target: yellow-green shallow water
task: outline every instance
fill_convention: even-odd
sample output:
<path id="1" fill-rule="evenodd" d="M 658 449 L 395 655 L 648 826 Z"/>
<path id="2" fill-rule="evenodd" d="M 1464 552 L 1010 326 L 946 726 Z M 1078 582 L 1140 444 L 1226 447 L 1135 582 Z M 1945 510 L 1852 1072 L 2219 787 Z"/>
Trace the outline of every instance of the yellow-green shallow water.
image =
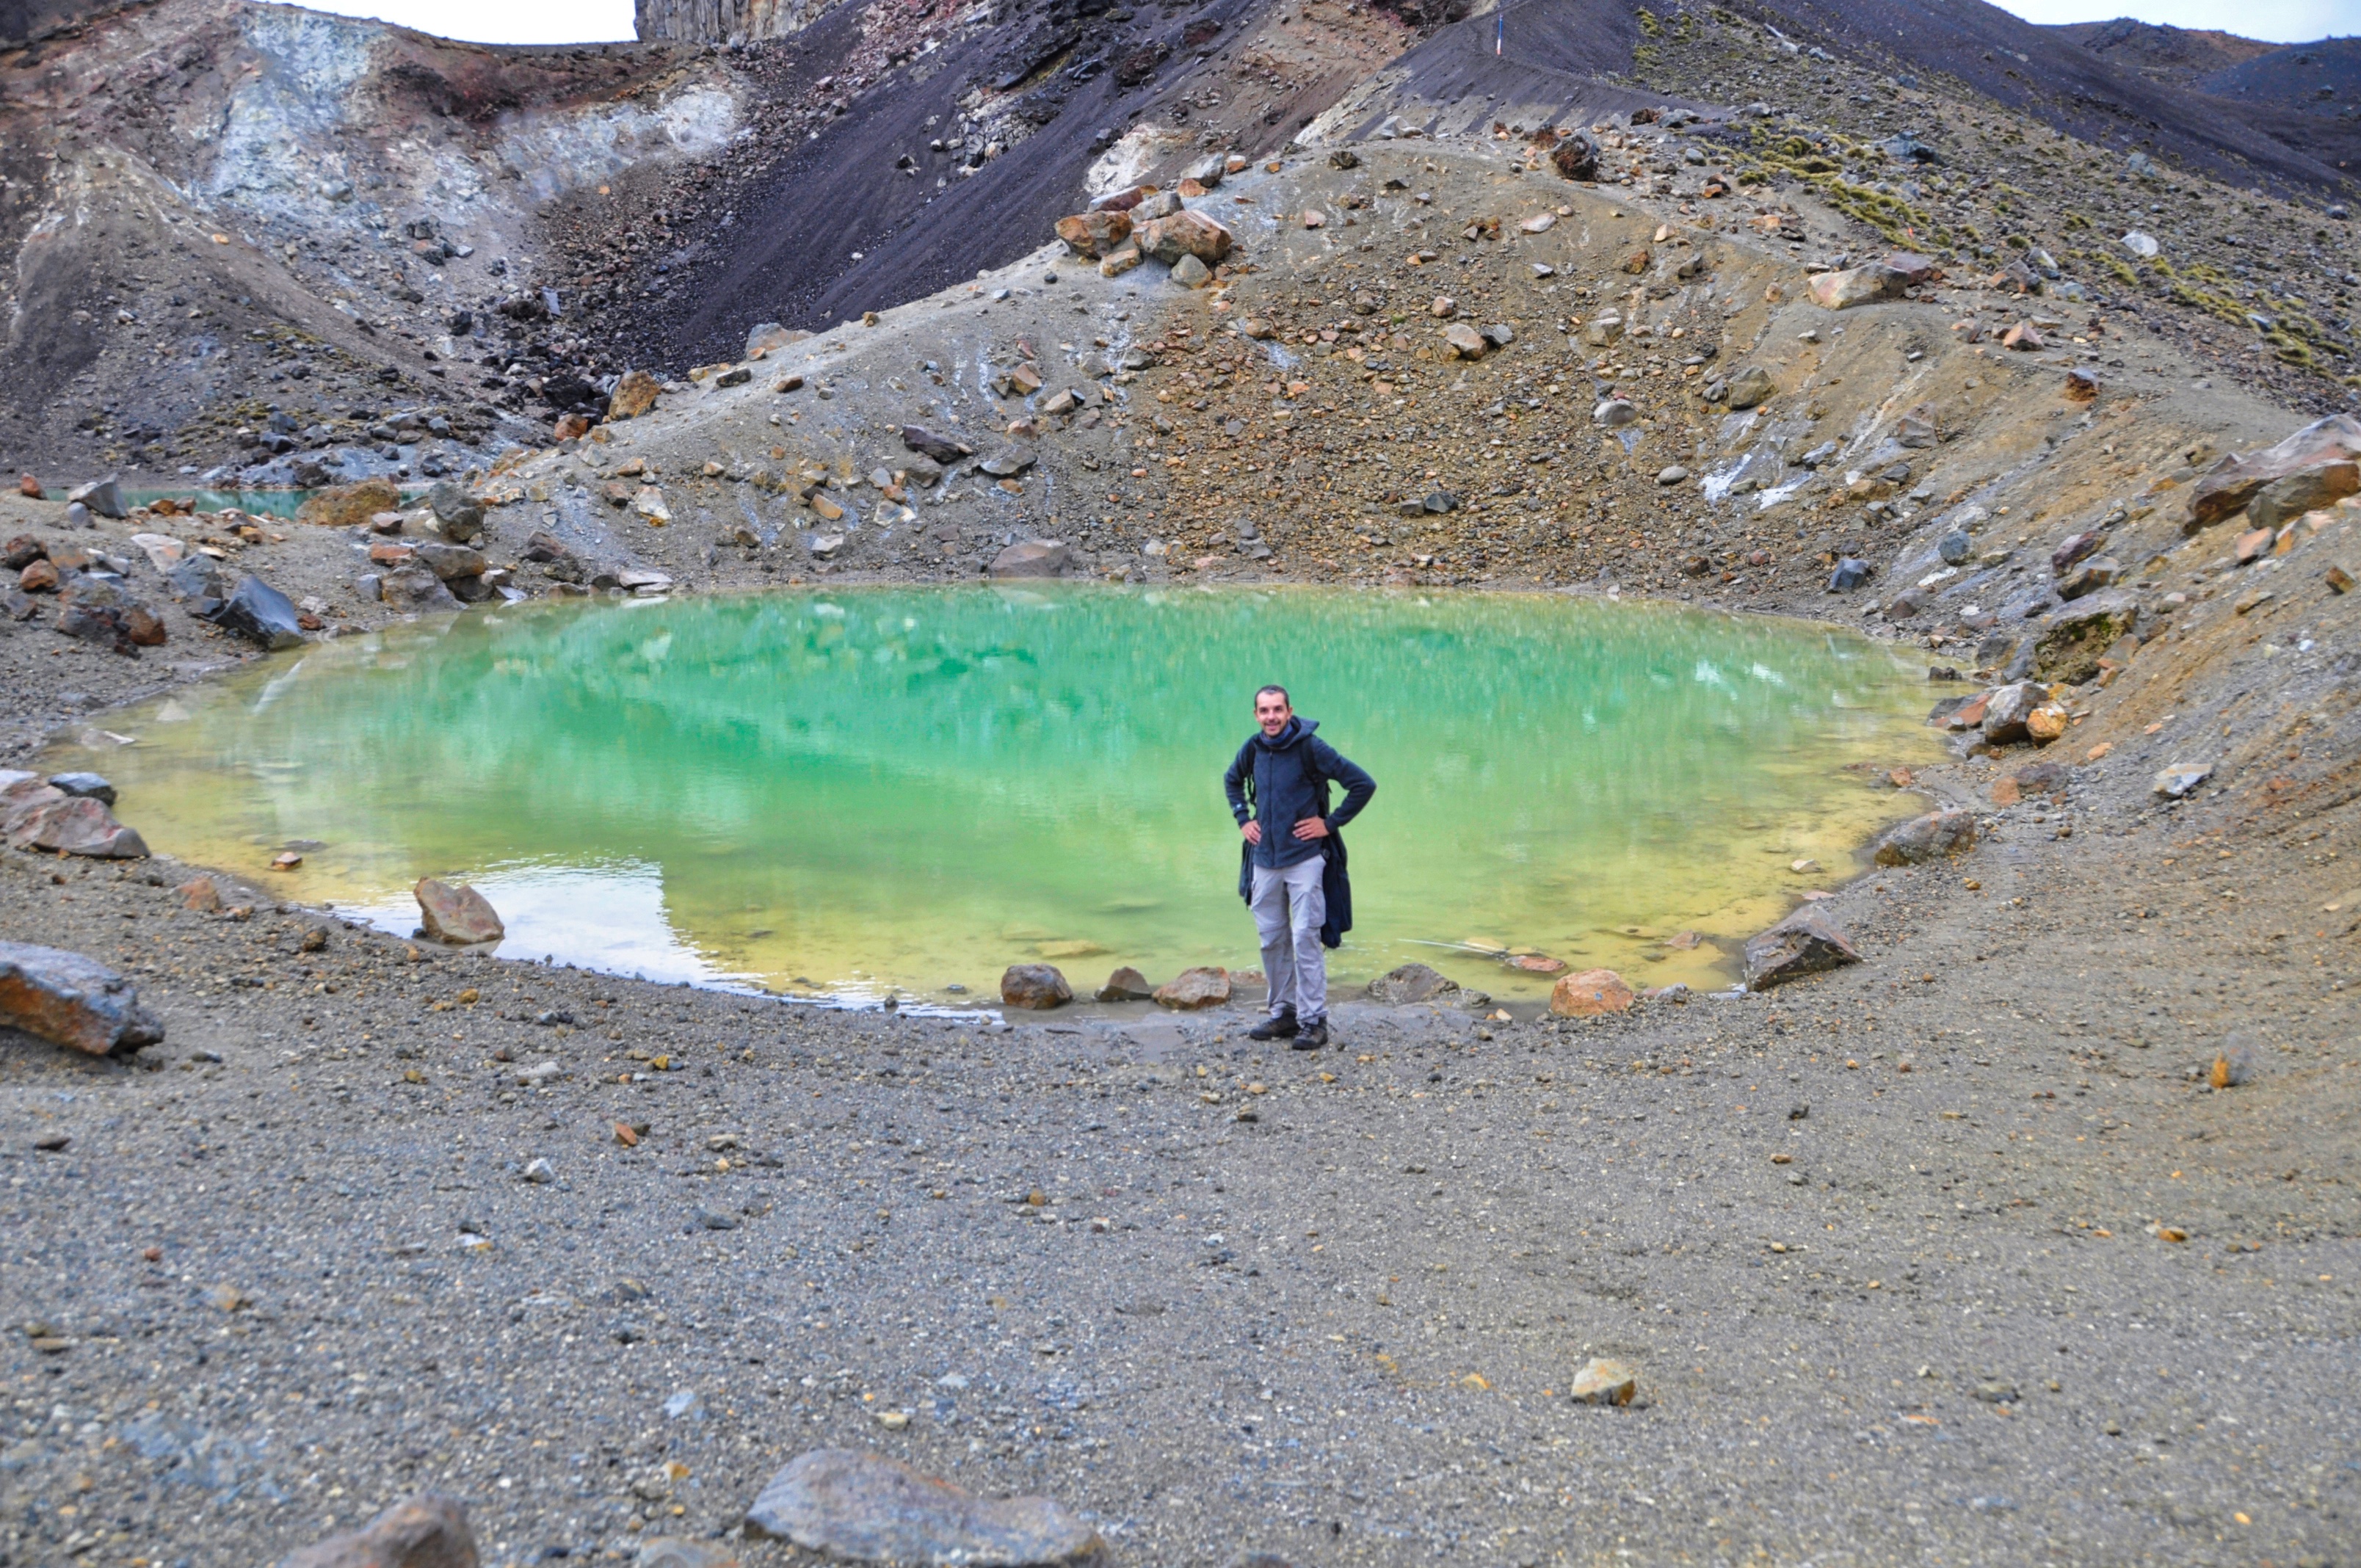
<path id="1" fill-rule="evenodd" d="M 321 645 L 124 712 L 109 724 L 137 743 L 57 748 L 47 762 L 104 771 L 122 792 L 118 811 L 164 852 L 237 871 L 408 932 L 417 916 L 408 888 L 425 873 L 474 881 L 508 921 L 504 951 L 664 979 L 742 979 L 785 991 L 993 1001 L 1005 965 L 1048 958 L 1084 993 L 1122 962 L 1159 981 L 1190 964 L 1258 965 L 1219 776 L 1250 728 L 1254 687 L 1281 681 L 1323 737 L 1378 777 L 1376 802 L 1348 831 L 1358 925 L 1331 967 L 1348 984 L 1416 959 L 1501 997 L 1541 997 L 1550 982 L 1424 943 L 1477 939 L 1621 970 L 1637 984 L 1722 982 L 1742 938 L 1850 872 L 1857 845 L 1904 807 L 1875 771 L 1930 755 L 1922 672 L 1866 641 L 1803 624 L 1559 596 L 1068 587 L 869 590 L 511 607 Z M 306 840 L 301 870 L 269 872 L 274 853 Z M 1709 940 L 1686 952 L 1663 940 L 1687 929 Z"/>

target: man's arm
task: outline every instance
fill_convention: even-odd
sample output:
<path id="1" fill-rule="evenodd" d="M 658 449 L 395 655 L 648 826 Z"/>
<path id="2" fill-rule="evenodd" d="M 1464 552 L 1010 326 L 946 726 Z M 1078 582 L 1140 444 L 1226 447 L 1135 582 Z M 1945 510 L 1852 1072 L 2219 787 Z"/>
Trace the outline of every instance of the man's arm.
<path id="1" fill-rule="evenodd" d="M 1224 791 L 1236 821 L 1242 828 L 1248 823 L 1250 813 L 1245 798 L 1244 784 L 1250 759 L 1251 741 L 1247 746 L 1241 748 L 1224 775 Z"/>
<path id="2" fill-rule="evenodd" d="M 1315 736 L 1312 740 L 1314 760 L 1323 776 L 1345 786 L 1345 794 L 1343 803 L 1329 813 L 1325 820 L 1332 830 L 1346 825 L 1365 807 L 1375 793 L 1376 785 L 1371 775 Z"/>

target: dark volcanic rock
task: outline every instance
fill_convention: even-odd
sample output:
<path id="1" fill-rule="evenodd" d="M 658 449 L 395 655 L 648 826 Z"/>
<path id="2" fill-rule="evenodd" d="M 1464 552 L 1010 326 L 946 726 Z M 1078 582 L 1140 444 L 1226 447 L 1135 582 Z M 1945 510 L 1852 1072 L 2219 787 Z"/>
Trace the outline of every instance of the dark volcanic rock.
<path id="1" fill-rule="evenodd" d="M 1439 995 L 1459 991 L 1458 983 L 1424 964 L 1411 963 L 1400 966 L 1368 983 L 1368 992 L 1374 1000 L 1393 1004 L 1405 1004 L 1428 1001 Z"/>
<path id="2" fill-rule="evenodd" d="M 1019 964 L 1005 970 L 1001 984 L 1001 993 L 1004 1005 L 1032 1010 L 1049 1010 L 1072 1001 L 1072 992 L 1063 974 L 1055 966 L 1045 964 Z"/>
<path id="3" fill-rule="evenodd" d="M 1748 989 L 1761 992 L 1789 981 L 1860 961 L 1860 957 L 1848 932 L 1825 910 L 1814 904 L 1806 905 L 1775 925 L 1748 940 L 1744 950 Z"/>
<path id="4" fill-rule="evenodd" d="M 1124 966 L 1114 970 L 1106 981 L 1094 994 L 1096 1000 L 1104 1003 L 1150 1000 L 1154 994 L 1154 990 L 1137 968 Z"/>
<path id="5" fill-rule="evenodd" d="M 282 594 L 253 575 L 245 576 L 228 597 L 209 609 L 200 608 L 198 615 L 232 633 L 274 651 L 299 646 L 304 641 L 294 605 Z"/>

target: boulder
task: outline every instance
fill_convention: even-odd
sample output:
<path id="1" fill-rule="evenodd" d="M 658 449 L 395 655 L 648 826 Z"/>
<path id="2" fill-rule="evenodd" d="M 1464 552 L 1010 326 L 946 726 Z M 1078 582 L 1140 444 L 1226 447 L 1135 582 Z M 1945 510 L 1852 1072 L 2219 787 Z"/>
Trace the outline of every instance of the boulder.
<path id="1" fill-rule="evenodd" d="M 1103 257 L 1124 243 L 1132 233 L 1132 217 L 1126 211 L 1101 210 L 1060 218 L 1055 225 L 1058 236 L 1074 254 L 1093 258 Z"/>
<path id="2" fill-rule="evenodd" d="M 1819 904 L 1806 904 L 1781 921 L 1752 938 L 1745 943 L 1746 984 L 1750 990 L 1762 991 L 1808 975 L 1861 961 L 1850 934 Z"/>
<path id="3" fill-rule="evenodd" d="M 1576 181 L 1591 181 L 1597 180 L 1598 147 L 1596 141 L 1585 131 L 1576 130 L 1562 137 L 1549 153 L 1552 165 L 1562 177 Z"/>
<path id="4" fill-rule="evenodd" d="M 139 1006 L 136 987 L 124 978 L 79 952 L 0 940 L 0 1023 L 65 1047 L 96 1056 L 126 1054 L 163 1039 L 163 1024 Z"/>
<path id="5" fill-rule="evenodd" d="M 633 369 L 622 373 L 610 395 L 606 417 L 609 422 L 642 417 L 652 411 L 656 405 L 661 388 L 656 378 L 644 370 Z"/>
<path id="6" fill-rule="evenodd" d="M 972 454 L 972 449 L 965 444 L 917 425 L 906 425 L 901 428 L 901 438 L 906 448 L 928 457 L 949 468 Z"/>
<path id="7" fill-rule="evenodd" d="M 1732 375 L 1727 383 L 1727 402 L 1731 411 L 1741 411 L 1755 407 L 1775 394 L 1776 385 L 1769 372 L 1759 366 L 1747 366 Z"/>
<path id="8" fill-rule="evenodd" d="M 2027 740 L 2026 720 L 2033 710 L 2049 699 L 2046 687 L 2029 680 L 1997 687 L 1986 697 L 1979 728 L 1987 740 L 1996 744 L 2011 744 Z"/>
<path id="9" fill-rule="evenodd" d="M 198 609 L 197 615 L 227 631 L 274 651 L 299 646 L 304 641 L 295 607 L 285 596 L 253 575 L 244 576 L 226 598 Z"/>
<path id="10" fill-rule="evenodd" d="M 89 772 L 69 772 L 49 776 L 47 783 L 68 795 L 94 798 L 110 806 L 116 802 L 117 793 L 110 782 L 100 774 Z"/>
<path id="11" fill-rule="evenodd" d="M 2010 326 L 2002 336 L 2002 347 L 2011 351 L 2035 353 L 2043 351 L 2048 345 L 2039 331 L 2030 322 L 2021 321 Z"/>
<path id="12" fill-rule="evenodd" d="M 37 537 L 27 534 L 21 534 L 9 539 L 4 546 L 0 546 L 0 566 L 9 571 L 20 572 L 34 562 L 47 557 L 47 548 Z"/>
<path id="13" fill-rule="evenodd" d="M 412 565 L 385 575 L 379 585 L 379 598 L 390 608 L 401 612 L 419 613 L 458 610 L 460 603 L 447 586 L 432 571 L 422 565 Z"/>
<path id="14" fill-rule="evenodd" d="M 1908 283 L 1905 275 L 1879 262 L 1863 267 L 1818 274 L 1807 280 L 1806 295 L 1816 304 L 1833 312 L 1898 297 Z"/>
<path id="15" fill-rule="evenodd" d="M 2032 647 L 2034 673 L 2045 681 L 2081 684 L 2098 676 L 2100 657 L 2136 626 L 2140 610 L 2136 599 L 2128 589 L 2109 587 L 2077 598 L 2042 619 Z"/>
<path id="16" fill-rule="evenodd" d="M 1937 547 L 1938 556 L 1947 565 L 1963 565 L 1973 554 L 1972 537 L 1964 529 L 1955 529 L 1945 533 L 1938 539 Z"/>
<path id="17" fill-rule="evenodd" d="M 1563 975 L 1554 982 L 1550 1000 L 1550 1012 L 1558 1016 L 1585 1017 L 1629 1010 L 1634 1000 L 1634 992 L 1617 972 L 1607 969 L 1595 969 Z"/>
<path id="18" fill-rule="evenodd" d="M 117 476 L 110 476 L 105 478 L 87 483 L 71 490 L 67 498 L 70 505 L 80 504 L 92 513 L 115 520 L 126 519 L 128 511 L 121 496 Z"/>
<path id="19" fill-rule="evenodd" d="M 2324 463 L 2271 481 L 2262 486 L 2246 508 L 2248 520 L 2256 528 L 2275 530 L 2308 511 L 2327 508 L 2361 489 L 2361 465 L 2349 460 Z"/>
<path id="20" fill-rule="evenodd" d="M 228 587 L 222 567 L 214 558 L 201 554 L 193 554 L 164 573 L 166 593 L 178 601 L 198 601 L 225 598 Z"/>
<path id="21" fill-rule="evenodd" d="M 1458 983 L 1424 964 L 1412 962 L 1400 966 L 1368 983 L 1368 992 L 1373 999 L 1385 1003 L 1400 1005 L 1427 1002 L 1461 989 Z"/>
<path id="22" fill-rule="evenodd" d="M 190 556 L 190 548 L 183 541 L 166 535 L 142 532 L 130 535 L 130 542 L 141 551 L 154 570 L 159 574 L 168 574 Z"/>
<path id="23" fill-rule="evenodd" d="M 436 520 L 439 532 L 453 543 L 466 544 L 478 537 L 484 530 L 485 513 L 482 504 L 455 483 L 445 480 L 434 484 L 427 498 L 427 504 Z"/>
<path id="24" fill-rule="evenodd" d="M 331 1537 L 288 1555 L 278 1568 L 478 1568 L 478 1552 L 462 1505 L 454 1498 L 424 1493 L 391 1506 L 362 1529 Z"/>
<path id="25" fill-rule="evenodd" d="M 748 1536 L 781 1539 L 828 1557 L 883 1564 L 972 1564 L 978 1568 L 1080 1568 L 1106 1562 L 1106 1545 L 1090 1526 L 1049 1497 L 983 1497 L 884 1455 L 829 1448 L 801 1454 L 765 1484 L 744 1519 Z"/>
<path id="26" fill-rule="evenodd" d="M 401 508 L 401 495 L 398 486 L 390 479 L 377 477 L 353 484 L 323 488 L 306 499 L 296 510 L 296 521 L 308 524 L 340 528 L 366 525 L 374 514 Z"/>
<path id="27" fill-rule="evenodd" d="M 1899 823 L 1877 839 L 1873 858 L 1877 865 L 1890 867 L 1923 863 L 1972 847 L 1978 836 L 1973 814 L 1957 807 L 1947 807 Z"/>
<path id="28" fill-rule="evenodd" d="M 2268 484 L 2310 469 L 2361 460 L 2361 417 L 2338 413 L 2309 424 L 2271 447 L 2224 456 L 2196 482 L 2191 496 L 2189 526 L 2199 528 L 2244 510 Z"/>
<path id="29" fill-rule="evenodd" d="M 1171 981 L 1155 990 L 1152 997 L 1159 1005 L 1170 1009 L 1188 1011 L 1200 1010 L 1224 1004 L 1231 999 L 1232 987 L 1228 970 L 1218 967 L 1192 967 L 1182 971 Z"/>
<path id="30" fill-rule="evenodd" d="M 489 565 L 480 551 L 466 545 L 425 542 L 415 547 L 415 559 L 437 578 L 448 584 L 455 578 L 480 576 Z"/>
<path id="31" fill-rule="evenodd" d="M 11 804 L 5 819 L 5 839 L 13 848 L 104 859 L 144 859 L 150 853 L 140 834 L 120 823 L 102 800 L 71 796 L 60 791 L 44 790 Z"/>
<path id="32" fill-rule="evenodd" d="M 1154 990 L 1137 969 L 1125 965 L 1114 970 L 1105 982 L 1094 994 L 1096 1000 L 1103 1003 L 1147 1001 L 1153 998 Z"/>
<path id="33" fill-rule="evenodd" d="M 990 565 L 989 573 L 994 578 L 1047 578 L 1061 576 L 1071 562 L 1071 551 L 1062 541 L 1021 541 L 1002 550 Z"/>
<path id="34" fill-rule="evenodd" d="M 1055 966 L 1047 964 L 1020 964 L 1008 967 L 1001 981 L 1001 996 L 1005 1006 L 1031 1010 L 1051 1010 L 1072 1001 L 1072 993 L 1067 980 Z"/>
<path id="35" fill-rule="evenodd" d="M 1875 570 L 1866 560 L 1851 557 L 1840 558 L 1828 581 L 1827 591 L 1833 593 L 1849 592 L 1865 584 Z"/>
<path id="36" fill-rule="evenodd" d="M 456 947 L 497 941 L 504 938 L 504 925 L 485 896 L 471 886 L 429 877 L 420 879 L 412 889 L 421 909 L 421 922 L 426 938 Z"/>
<path id="37" fill-rule="evenodd" d="M 1209 268 L 1227 258 L 1233 244 L 1232 232 L 1205 213 L 1194 210 L 1183 210 L 1146 222 L 1138 231 L 1138 246 L 1145 255 L 1169 265 L 1176 265 L 1183 256 L 1191 256 Z"/>

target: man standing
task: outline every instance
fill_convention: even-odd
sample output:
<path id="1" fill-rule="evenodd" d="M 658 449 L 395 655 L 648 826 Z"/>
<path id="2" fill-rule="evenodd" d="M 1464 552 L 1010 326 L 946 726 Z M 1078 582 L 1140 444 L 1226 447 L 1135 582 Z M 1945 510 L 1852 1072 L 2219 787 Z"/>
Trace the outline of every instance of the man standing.
<path id="1" fill-rule="evenodd" d="M 1241 749 L 1224 774 L 1224 789 L 1243 836 L 1241 889 L 1256 918 L 1268 989 L 1268 1018 L 1248 1033 L 1252 1039 L 1290 1038 L 1296 1049 L 1319 1049 L 1328 1043 L 1323 944 L 1336 947 L 1351 922 L 1341 828 L 1362 810 L 1376 791 L 1373 778 L 1314 735 L 1317 723 L 1296 717 L 1285 688 L 1268 685 L 1255 695 L 1257 732 Z M 1329 808 L 1328 783 L 1343 784 L 1346 799 L 1332 813 Z"/>

